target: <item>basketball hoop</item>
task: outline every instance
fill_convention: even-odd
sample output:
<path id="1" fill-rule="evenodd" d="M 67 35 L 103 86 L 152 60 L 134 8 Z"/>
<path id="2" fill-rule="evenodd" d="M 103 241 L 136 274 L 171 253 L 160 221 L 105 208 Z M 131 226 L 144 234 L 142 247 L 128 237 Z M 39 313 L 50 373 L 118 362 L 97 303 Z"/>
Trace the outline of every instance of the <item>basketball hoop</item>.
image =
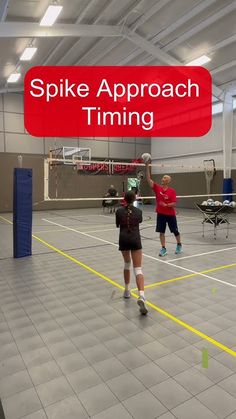
<path id="1" fill-rule="evenodd" d="M 206 180 L 206 183 L 207 195 L 210 195 L 210 191 L 211 183 L 216 173 L 215 162 L 215 160 L 214 159 L 210 159 L 208 160 L 204 160 L 203 163 Z"/>

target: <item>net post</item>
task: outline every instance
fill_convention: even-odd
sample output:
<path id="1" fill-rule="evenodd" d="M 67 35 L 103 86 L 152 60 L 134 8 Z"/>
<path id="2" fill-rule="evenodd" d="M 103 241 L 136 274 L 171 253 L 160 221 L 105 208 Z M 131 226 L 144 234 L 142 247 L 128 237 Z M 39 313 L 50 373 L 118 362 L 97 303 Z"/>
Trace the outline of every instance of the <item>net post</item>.
<path id="1" fill-rule="evenodd" d="M 44 159 L 44 201 L 50 200 L 49 199 L 49 164 L 48 159 Z"/>
<path id="2" fill-rule="evenodd" d="M 33 190 L 32 173 L 32 169 L 14 168 L 13 187 L 13 258 L 19 258 L 33 255 L 32 254 L 32 198 Z"/>

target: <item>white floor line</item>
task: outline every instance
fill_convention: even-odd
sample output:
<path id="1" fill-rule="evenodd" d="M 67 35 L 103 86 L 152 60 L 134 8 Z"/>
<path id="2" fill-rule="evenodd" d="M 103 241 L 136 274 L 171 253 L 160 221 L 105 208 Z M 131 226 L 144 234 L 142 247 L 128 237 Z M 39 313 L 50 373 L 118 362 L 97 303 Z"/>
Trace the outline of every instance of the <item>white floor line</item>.
<path id="1" fill-rule="evenodd" d="M 213 251 L 206 252 L 193 255 L 187 256 L 182 257 L 168 260 L 168 262 L 172 262 L 190 258 L 202 256 L 216 253 L 223 252 L 229 250 L 235 250 L 236 248 L 236 247 L 232 247 L 230 248 L 226 248 Z"/>
<path id="2" fill-rule="evenodd" d="M 187 221 L 178 221 L 177 219 L 177 224 L 182 224 L 194 222 L 200 221 L 199 220 L 195 218 L 196 219 L 192 218 L 194 219 L 191 219 Z"/>
<path id="3" fill-rule="evenodd" d="M 186 216 L 179 214 L 177 214 L 177 217 L 188 218 L 186 219 L 191 218 L 196 218 L 194 219 L 199 220 L 202 218 L 198 216 Z"/>
<path id="4" fill-rule="evenodd" d="M 97 215 L 101 217 L 109 218 L 109 216 L 114 215 L 114 213 L 112 214 L 106 214 L 108 215 L 98 214 L 96 215 L 95 213 L 94 216 L 98 216 Z"/>
<path id="5" fill-rule="evenodd" d="M 236 285 L 226 282 L 205 274 L 200 273 L 196 271 L 186 268 L 176 265 L 167 261 L 162 260 L 158 258 L 143 253 L 143 256 L 148 258 L 152 260 L 158 261 L 159 263 L 163 263 L 176 268 L 192 273 L 196 274 L 196 275 L 205 277 L 213 280 L 220 283 L 236 288 Z M 42 219 L 42 220 L 56 225 L 60 227 L 64 227 L 66 229 L 70 230 L 79 234 L 81 234 L 96 240 L 118 247 L 118 245 L 112 242 L 91 235 L 69 227 L 50 221 L 46 219 Z"/>
<path id="6" fill-rule="evenodd" d="M 94 233 L 99 232 L 114 231 L 118 231 L 117 227 L 116 227 L 109 229 L 93 230 L 86 231 L 83 233 Z M 154 225 L 146 224 L 142 224 L 142 226 L 149 227 L 156 226 L 156 224 Z"/>
<path id="7" fill-rule="evenodd" d="M 112 228 L 110 229 L 94 230 L 90 231 L 89 229 L 89 231 L 85 231 L 85 233 L 90 233 L 103 232 L 117 230 L 117 228 Z M 156 227 L 156 224 L 142 223 L 141 226 L 144 227 Z M 186 221 L 180 222 L 177 224 L 192 222 L 193 220 L 191 221 Z"/>
<path id="8" fill-rule="evenodd" d="M 66 229 L 74 232 L 97 240 L 105 243 L 110 244 L 114 246 L 119 247 L 116 244 L 106 240 L 99 238 L 95 236 L 93 236 L 87 233 L 77 230 L 73 228 L 62 225 L 58 223 L 56 223 L 47 219 L 45 219 L 43 218 L 42 220 L 52 224 L 56 225 L 60 227 L 64 227 Z"/>
<path id="9" fill-rule="evenodd" d="M 109 229 L 105 229 L 99 230 L 85 231 L 85 233 L 92 233 L 101 232 L 114 231 L 118 229 L 116 228 L 113 228 Z"/>

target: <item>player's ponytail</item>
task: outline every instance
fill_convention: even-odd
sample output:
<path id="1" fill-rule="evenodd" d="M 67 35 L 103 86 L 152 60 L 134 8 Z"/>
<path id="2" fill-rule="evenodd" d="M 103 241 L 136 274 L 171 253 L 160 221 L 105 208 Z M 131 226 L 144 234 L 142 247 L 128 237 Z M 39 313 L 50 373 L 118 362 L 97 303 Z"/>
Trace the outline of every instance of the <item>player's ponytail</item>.
<path id="1" fill-rule="evenodd" d="M 125 195 L 125 200 L 127 204 L 126 208 L 127 210 L 127 220 L 126 218 L 127 224 L 127 228 L 129 232 L 131 230 L 130 221 L 130 217 L 132 213 L 132 205 L 135 200 L 135 193 L 132 191 L 127 191 Z"/>

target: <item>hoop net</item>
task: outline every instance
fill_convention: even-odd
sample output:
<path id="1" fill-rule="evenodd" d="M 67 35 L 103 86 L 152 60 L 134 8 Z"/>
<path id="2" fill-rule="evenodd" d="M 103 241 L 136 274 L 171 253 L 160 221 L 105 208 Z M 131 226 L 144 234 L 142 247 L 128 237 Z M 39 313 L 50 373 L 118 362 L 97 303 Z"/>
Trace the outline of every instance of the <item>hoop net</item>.
<path id="1" fill-rule="evenodd" d="M 208 160 L 204 160 L 203 163 L 205 175 L 206 181 L 206 187 L 207 195 L 210 195 L 211 187 L 211 183 L 216 173 L 215 162 L 215 160 L 214 159 L 210 159 Z"/>
<path id="2" fill-rule="evenodd" d="M 49 156 L 50 160 L 50 167 L 58 165 L 69 165 L 76 166 L 78 162 L 83 160 L 85 165 L 86 162 L 91 160 L 91 150 L 90 148 L 86 148 L 72 147 L 63 146 L 58 148 L 52 149 L 51 148 Z"/>

